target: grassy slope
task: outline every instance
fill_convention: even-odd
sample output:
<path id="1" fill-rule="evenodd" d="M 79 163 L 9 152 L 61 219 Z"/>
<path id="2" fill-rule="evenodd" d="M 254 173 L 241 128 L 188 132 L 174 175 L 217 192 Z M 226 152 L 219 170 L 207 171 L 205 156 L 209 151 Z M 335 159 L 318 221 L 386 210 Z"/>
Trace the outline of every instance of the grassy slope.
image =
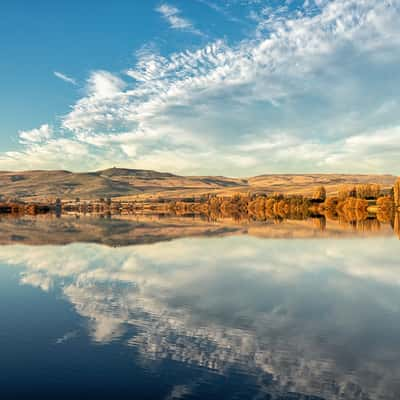
<path id="1" fill-rule="evenodd" d="M 101 197 L 120 197 L 124 199 L 133 199 L 139 197 L 145 199 L 151 196 L 175 197 L 214 192 L 228 195 L 236 192 L 259 191 L 266 192 L 299 193 L 308 194 L 313 191 L 316 186 L 324 185 L 329 193 L 335 192 L 340 185 L 350 183 L 380 183 L 383 188 L 390 188 L 394 183 L 396 178 L 391 175 L 343 175 L 339 174 L 265 175 L 244 179 L 208 176 L 194 176 L 188 177 L 154 171 L 111 168 L 101 171 L 85 173 L 74 173 L 67 171 L 35 171 L 13 172 L 0 172 L 0 194 L 6 198 L 16 198 L 28 201 L 33 200 L 40 201 L 53 200 L 58 197 L 65 199 L 74 199 L 78 196 L 82 199 L 97 199 Z"/>

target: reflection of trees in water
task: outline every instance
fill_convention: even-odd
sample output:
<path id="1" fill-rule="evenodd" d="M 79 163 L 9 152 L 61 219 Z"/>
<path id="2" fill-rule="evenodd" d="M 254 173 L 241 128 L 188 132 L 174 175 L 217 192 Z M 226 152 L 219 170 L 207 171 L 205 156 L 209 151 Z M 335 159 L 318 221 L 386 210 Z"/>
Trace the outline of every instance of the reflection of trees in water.
<path id="1" fill-rule="evenodd" d="M 396 233 L 400 240 L 400 212 L 396 212 L 395 215 L 393 222 L 393 229 L 395 233 Z"/>
<path id="2" fill-rule="evenodd" d="M 382 224 L 390 224 L 398 234 L 398 224 L 396 218 L 395 211 L 400 204 L 400 177 L 392 190 L 383 190 L 379 184 L 370 183 L 353 185 L 345 185 L 340 187 L 335 196 L 327 196 L 326 189 L 322 186 L 316 189 L 311 197 L 300 195 L 286 195 L 278 193 L 267 194 L 258 192 L 238 193 L 228 196 L 210 194 L 199 199 L 194 198 L 189 201 L 172 201 L 169 205 L 169 210 L 176 215 L 183 216 L 189 212 L 206 215 L 212 220 L 216 221 L 230 218 L 236 222 L 251 221 L 263 222 L 282 220 L 304 220 L 311 217 L 313 225 L 323 232 L 327 227 L 327 220 L 338 220 L 340 224 L 345 225 L 356 231 L 365 232 L 376 232 L 380 230 Z"/>
<path id="3" fill-rule="evenodd" d="M 312 221 L 314 226 L 321 231 L 325 231 L 326 229 L 326 220 L 325 216 L 321 216 L 317 218 L 312 218 Z"/>
<path id="4" fill-rule="evenodd" d="M 379 209 L 375 214 L 371 214 L 367 211 L 363 209 L 329 209 L 321 210 L 317 213 L 313 213 L 309 210 L 291 209 L 283 209 L 278 207 L 274 209 L 268 208 L 264 209 L 264 212 L 252 213 L 241 213 L 237 211 L 231 213 L 227 211 L 221 212 L 215 211 L 209 214 L 190 214 L 212 222 L 222 222 L 229 219 L 239 223 L 264 222 L 265 223 L 272 222 L 276 224 L 286 221 L 303 221 L 310 220 L 315 228 L 321 231 L 325 231 L 329 225 L 329 221 L 337 221 L 343 226 L 359 232 L 378 232 L 381 228 L 381 224 L 390 224 L 398 236 L 399 232 L 398 214 L 394 213 L 392 209 Z M 182 212 L 178 215 L 185 218 L 187 214 Z"/>
<path id="5" fill-rule="evenodd" d="M 369 218 L 358 221 L 356 221 L 356 230 L 359 231 L 366 232 L 370 232 L 379 231 L 381 227 L 380 225 L 381 225 L 378 219 L 374 218 Z"/>

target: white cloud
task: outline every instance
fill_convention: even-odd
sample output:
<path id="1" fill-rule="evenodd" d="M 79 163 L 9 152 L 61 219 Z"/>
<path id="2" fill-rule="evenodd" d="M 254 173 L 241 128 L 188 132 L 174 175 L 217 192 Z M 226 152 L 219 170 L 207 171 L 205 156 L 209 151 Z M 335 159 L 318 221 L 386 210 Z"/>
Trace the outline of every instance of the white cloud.
<path id="1" fill-rule="evenodd" d="M 3 154 L 0 158 L 0 168 L 12 168 L 18 165 L 44 165 L 58 167 L 61 159 L 65 167 L 93 169 L 105 164 L 169 169 L 182 173 L 212 173 L 244 176 L 271 171 L 278 172 L 336 171 L 341 172 L 387 172 L 400 173 L 396 154 L 400 125 L 396 87 L 400 86 L 400 78 L 397 71 L 400 60 L 400 29 L 397 23 L 400 12 L 398 1 L 350 0 L 337 0 L 328 2 L 311 2 L 303 13 L 290 13 L 285 19 L 283 10 L 259 14 L 253 36 L 233 46 L 220 39 L 196 50 L 184 50 L 164 57 L 152 47 L 138 53 L 138 62 L 120 74 L 103 71 L 93 71 L 88 78 L 86 95 L 73 105 L 70 112 L 62 118 L 62 129 L 68 132 L 68 139 L 56 137 L 49 139 L 39 147 L 25 138 L 26 147 L 21 151 Z M 44 162 L 42 154 L 61 149 L 66 139 L 73 153 L 75 147 L 86 150 L 87 163 L 68 163 L 76 158 L 65 150 Z M 160 5 L 166 16 L 179 15 L 175 7 Z"/>
<path id="2" fill-rule="evenodd" d="M 106 71 L 94 71 L 88 79 L 87 88 L 89 96 L 101 99 L 113 97 L 119 94 L 123 89 L 125 85 L 123 81 L 119 78 L 112 74 Z"/>
<path id="3" fill-rule="evenodd" d="M 195 34 L 202 35 L 200 31 L 193 26 L 192 22 L 185 18 L 181 16 L 181 11 L 176 7 L 166 3 L 164 3 L 156 8 L 156 11 L 160 13 L 163 17 L 169 24 L 172 29 L 188 31 Z"/>
<path id="4" fill-rule="evenodd" d="M 53 129 L 47 124 L 43 124 L 38 128 L 27 131 L 20 131 L 19 134 L 19 138 L 21 143 L 25 144 L 34 143 L 38 143 L 43 142 L 48 140 L 52 137 L 53 133 Z"/>
<path id="5" fill-rule="evenodd" d="M 56 71 L 54 71 L 54 75 L 58 78 L 66 82 L 76 86 L 77 84 L 76 80 L 75 79 L 68 76 L 63 73 Z"/>

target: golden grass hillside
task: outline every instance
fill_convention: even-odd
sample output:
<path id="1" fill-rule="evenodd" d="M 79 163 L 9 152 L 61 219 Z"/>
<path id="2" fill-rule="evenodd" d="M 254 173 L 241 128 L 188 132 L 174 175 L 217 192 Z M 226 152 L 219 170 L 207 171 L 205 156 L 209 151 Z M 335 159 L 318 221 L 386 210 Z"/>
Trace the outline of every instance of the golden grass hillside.
<path id="1" fill-rule="evenodd" d="M 334 174 L 269 174 L 246 178 L 234 178 L 218 176 L 181 176 L 169 173 L 145 170 L 116 168 L 111 168 L 105 170 L 81 173 L 60 170 L 52 171 L 42 171 L 0 172 L 0 199 L 30 201 L 53 201 L 57 198 L 72 200 L 78 198 L 88 200 L 110 197 L 126 200 L 145 200 L 153 197 L 178 198 L 213 193 L 230 196 L 235 193 L 258 192 L 269 193 L 273 192 L 310 195 L 316 187 L 324 185 L 328 195 L 336 192 L 340 186 L 346 184 L 379 183 L 383 189 L 391 188 L 397 178 L 391 175 L 356 175 Z"/>

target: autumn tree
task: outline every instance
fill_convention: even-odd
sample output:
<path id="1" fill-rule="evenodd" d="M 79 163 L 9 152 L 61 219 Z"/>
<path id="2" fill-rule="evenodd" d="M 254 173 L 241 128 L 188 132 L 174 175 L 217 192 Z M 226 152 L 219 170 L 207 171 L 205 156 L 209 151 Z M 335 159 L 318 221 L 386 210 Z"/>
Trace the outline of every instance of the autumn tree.
<path id="1" fill-rule="evenodd" d="M 356 187 L 356 196 L 357 198 L 366 199 L 375 199 L 379 197 L 381 190 L 381 188 L 379 184 L 361 184 Z"/>
<path id="2" fill-rule="evenodd" d="M 356 187 L 352 185 L 342 185 L 339 189 L 338 193 L 338 197 L 340 201 L 344 201 L 345 200 L 349 197 L 356 197 L 357 193 Z"/>
<path id="3" fill-rule="evenodd" d="M 394 186 L 393 190 L 394 198 L 394 202 L 396 206 L 400 206 L 400 178 L 398 178 Z"/>
<path id="4" fill-rule="evenodd" d="M 321 203 L 325 201 L 326 199 L 326 190 L 324 186 L 319 186 L 313 194 L 312 199 L 315 202 L 319 202 Z"/>

